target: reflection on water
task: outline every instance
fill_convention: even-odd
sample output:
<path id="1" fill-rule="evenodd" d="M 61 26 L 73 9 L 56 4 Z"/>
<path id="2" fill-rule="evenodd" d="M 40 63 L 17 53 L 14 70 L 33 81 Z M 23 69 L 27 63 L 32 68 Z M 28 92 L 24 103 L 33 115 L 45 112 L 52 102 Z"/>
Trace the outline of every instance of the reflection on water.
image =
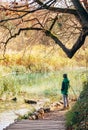
<path id="1" fill-rule="evenodd" d="M 28 112 L 30 111 L 27 109 L 21 109 L 19 110 L 11 111 L 13 110 L 6 111 L 0 114 L 0 130 L 3 130 L 4 127 L 5 129 L 8 125 L 13 123 L 16 118 L 17 120 L 18 116 L 17 114 L 23 115 L 27 113 Z"/>
<path id="2" fill-rule="evenodd" d="M 23 115 L 29 112 L 30 110 L 31 112 L 33 108 L 34 107 L 28 104 L 23 103 L 25 102 L 20 101 L 16 102 L 12 101 L 0 101 L 0 130 L 3 130 L 4 127 L 5 129 L 8 125 L 13 123 L 15 119 L 16 120 L 17 119 L 19 115 Z"/>

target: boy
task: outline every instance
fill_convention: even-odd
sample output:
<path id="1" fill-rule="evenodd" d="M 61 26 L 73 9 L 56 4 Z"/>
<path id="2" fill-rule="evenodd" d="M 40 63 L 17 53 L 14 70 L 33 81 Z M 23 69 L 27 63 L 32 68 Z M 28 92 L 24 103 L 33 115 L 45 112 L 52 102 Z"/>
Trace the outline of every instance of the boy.
<path id="1" fill-rule="evenodd" d="M 63 79 L 62 83 L 61 92 L 63 95 L 63 97 L 64 109 L 69 108 L 68 95 L 68 89 L 70 85 L 69 84 L 69 80 L 67 76 L 67 74 L 63 74 Z"/>

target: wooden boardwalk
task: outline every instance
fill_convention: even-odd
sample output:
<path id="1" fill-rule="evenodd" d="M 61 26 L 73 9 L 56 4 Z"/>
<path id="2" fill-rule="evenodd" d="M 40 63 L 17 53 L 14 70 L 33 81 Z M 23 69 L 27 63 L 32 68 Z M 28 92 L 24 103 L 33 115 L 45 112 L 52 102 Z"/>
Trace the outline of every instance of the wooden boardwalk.
<path id="1" fill-rule="evenodd" d="M 5 129 L 3 130 L 65 130 L 65 126 L 63 121 L 59 121 L 49 120 L 24 120 L 20 121 L 11 125 Z"/>
<path id="2" fill-rule="evenodd" d="M 46 115 L 44 119 L 38 120 L 27 120 L 29 119 L 25 120 L 18 121 L 13 124 L 12 124 L 3 130 L 65 130 L 65 124 L 64 113 L 59 113 L 58 111 L 56 112 L 50 113 L 47 115 Z"/>

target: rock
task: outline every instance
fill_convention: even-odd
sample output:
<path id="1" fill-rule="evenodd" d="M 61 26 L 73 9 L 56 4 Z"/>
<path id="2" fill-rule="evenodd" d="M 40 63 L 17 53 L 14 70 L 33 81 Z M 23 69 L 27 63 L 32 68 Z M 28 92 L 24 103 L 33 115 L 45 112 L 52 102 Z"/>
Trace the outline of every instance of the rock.
<path id="1" fill-rule="evenodd" d="M 44 112 L 43 108 L 40 108 L 40 109 L 32 114 L 28 117 L 29 120 L 33 120 L 44 119 Z"/>
<path id="2" fill-rule="evenodd" d="M 33 100 L 24 99 L 25 103 L 32 104 L 37 104 L 37 102 Z"/>
<path id="3" fill-rule="evenodd" d="M 63 104 L 63 101 L 59 101 L 59 103 Z"/>
<path id="4" fill-rule="evenodd" d="M 46 108 L 44 108 L 44 112 L 46 113 L 50 112 L 50 107 Z"/>
<path id="5" fill-rule="evenodd" d="M 16 102 L 17 100 L 17 98 L 15 97 L 11 99 Z"/>
<path id="6" fill-rule="evenodd" d="M 50 110 L 52 111 L 57 110 L 62 107 L 62 102 L 54 102 L 54 103 L 50 105 Z"/>

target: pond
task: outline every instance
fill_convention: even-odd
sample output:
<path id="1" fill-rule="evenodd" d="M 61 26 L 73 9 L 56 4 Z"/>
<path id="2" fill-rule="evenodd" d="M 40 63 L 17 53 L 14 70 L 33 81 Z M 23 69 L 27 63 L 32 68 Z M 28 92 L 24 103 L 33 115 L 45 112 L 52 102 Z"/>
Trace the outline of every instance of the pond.
<path id="1" fill-rule="evenodd" d="M 20 116 L 27 114 L 29 112 L 33 113 L 32 112 L 33 110 L 37 110 L 41 107 L 43 107 L 43 105 L 47 102 L 49 102 L 49 99 L 45 99 L 39 100 L 39 98 L 37 104 L 30 104 L 32 105 L 21 102 L 17 102 L 7 101 L 9 102 L 5 101 L 0 101 L 0 130 L 2 130 L 11 124 L 14 123 L 15 120 Z"/>
<path id="2" fill-rule="evenodd" d="M 24 108 L 26 109 L 21 109 L 14 111 L 15 110 L 11 110 L 0 113 L 0 130 L 2 130 L 8 126 L 10 126 L 8 125 L 14 123 L 14 121 L 18 118 L 19 114 L 23 115 L 27 113 L 28 111 L 29 113 L 29 109 Z M 18 115 L 17 116 L 17 114 L 18 114 Z"/>

